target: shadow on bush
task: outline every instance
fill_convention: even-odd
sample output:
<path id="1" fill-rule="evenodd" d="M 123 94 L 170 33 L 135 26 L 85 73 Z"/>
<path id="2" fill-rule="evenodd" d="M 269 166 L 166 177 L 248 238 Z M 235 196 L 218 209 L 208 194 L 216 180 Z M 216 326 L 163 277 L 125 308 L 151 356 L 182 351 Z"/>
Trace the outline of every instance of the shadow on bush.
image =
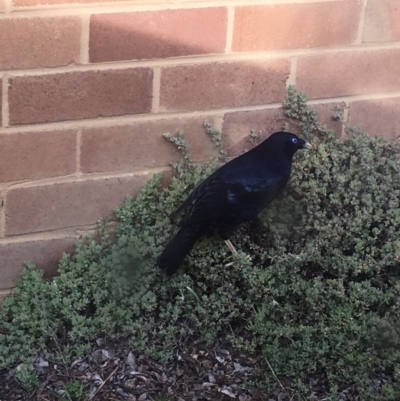
<path id="1" fill-rule="evenodd" d="M 348 138 L 342 142 L 319 125 L 315 113 L 306 106 L 304 96 L 291 87 L 284 105 L 287 114 L 301 126 L 304 137 L 316 146 L 316 152 L 305 152 L 296 156 L 290 183 L 284 195 L 260 217 L 261 222 L 248 223 L 237 230 L 232 241 L 240 252 L 233 258 L 219 236 L 211 235 L 199 241 L 176 276 L 169 280 L 160 275 L 153 262 L 177 227 L 171 223 L 169 216 L 195 186 L 217 166 L 218 160 L 200 166 L 192 162 L 182 135 L 166 136 L 183 154 L 182 161 L 173 165 L 176 176 L 167 187 L 161 188 L 161 175 L 153 177 L 136 199 L 128 198 L 125 204 L 115 211 L 118 221 L 115 243 L 109 240 L 101 223 L 98 236 L 78 245 L 74 256 L 64 256 L 60 263 L 58 276 L 51 282 L 44 281 L 41 271 L 31 265 L 26 269 L 12 296 L 5 301 L 0 318 L 0 368 L 10 367 L 42 350 L 51 359 L 64 361 L 88 351 L 92 340 L 101 335 L 112 339 L 121 336 L 128 336 L 135 350 L 146 352 L 150 357 L 166 360 L 173 357 L 174 351 L 195 340 L 213 342 L 222 335 L 242 350 L 265 357 L 265 370 L 259 379 L 259 385 L 266 388 L 275 380 L 268 367 L 268 360 L 278 377 L 293 377 L 298 387 L 307 392 L 307 381 L 314 376 L 323 377 L 329 388 L 333 400 L 344 387 L 352 384 L 363 399 L 399 400 L 400 390 L 397 383 L 400 358 L 399 290 L 400 286 L 400 148 L 397 144 L 370 137 L 357 128 L 347 130 Z M 222 162 L 225 156 L 217 133 L 205 126 L 219 148 Z"/>

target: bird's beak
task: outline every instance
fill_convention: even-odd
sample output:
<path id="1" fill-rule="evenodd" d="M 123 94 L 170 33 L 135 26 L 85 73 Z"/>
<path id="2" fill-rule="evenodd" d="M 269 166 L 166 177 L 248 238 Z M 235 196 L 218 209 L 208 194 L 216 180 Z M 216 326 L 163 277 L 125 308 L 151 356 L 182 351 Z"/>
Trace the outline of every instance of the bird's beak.
<path id="1" fill-rule="evenodd" d="M 303 146 L 303 149 L 307 149 L 311 150 L 315 148 L 308 142 L 305 142 Z"/>

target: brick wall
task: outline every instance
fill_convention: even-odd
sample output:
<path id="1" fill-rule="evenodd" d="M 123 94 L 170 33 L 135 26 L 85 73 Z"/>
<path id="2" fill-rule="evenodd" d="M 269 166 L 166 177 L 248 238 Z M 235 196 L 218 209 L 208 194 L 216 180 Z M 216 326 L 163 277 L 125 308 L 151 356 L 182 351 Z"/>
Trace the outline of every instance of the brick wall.
<path id="1" fill-rule="evenodd" d="M 0 0 L 0 124 L 0 294 L 5 294 L 18 279 L 25 260 L 32 260 L 52 274 L 63 251 L 70 251 L 77 238 L 91 229 L 98 218 L 112 219 L 111 209 L 120 204 L 127 194 L 134 194 L 153 173 L 165 170 L 170 160 L 179 156 L 161 137 L 162 132 L 184 129 L 196 159 L 205 159 L 214 153 L 213 148 L 203 135 L 202 122 L 206 118 L 221 131 L 232 155 L 245 146 L 245 138 L 252 128 L 268 132 L 280 127 L 280 104 L 290 83 L 305 91 L 327 124 L 341 136 L 342 126 L 330 119 L 336 104 L 343 103 L 347 106 L 345 117 L 351 124 L 361 123 L 372 133 L 395 138 L 400 125 L 400 0 L 394 0 L 132 0 L 128 1 L 54 0 Z"/>

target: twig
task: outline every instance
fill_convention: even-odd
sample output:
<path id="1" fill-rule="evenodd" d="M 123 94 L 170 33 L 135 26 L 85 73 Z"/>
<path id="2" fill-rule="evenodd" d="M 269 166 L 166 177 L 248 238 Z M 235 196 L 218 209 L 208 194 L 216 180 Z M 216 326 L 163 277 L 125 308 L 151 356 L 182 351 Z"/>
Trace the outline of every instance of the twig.
<path id="1" fill-rule="evenodd" d="M 280 380 L 279 380 L 272 367 L 267 357 L 265 355 L 264 357 L 274 377 L 277 381 L 281 387 L 284 391 L 286 393 L 287 393 L 286 389 L 282 384 Z"/>
<path id="2" fill-rule="evenodd" d="M 54 375 L 54 373 L 51 373 L 43 383 L 38 386 L 28 399 L 29 400 L 33 399 L 33 397 L 36 393 L 37 395 L 38 399 L 46 400 L 46 399 L 42 397 L 43 390 L 49 382 L 50 380 Z"/>
<path id="3" fill-rule="evenodd" d="M 106 378 L 95 392 L 91 398 L 94 399 L 99 392 L 102 388 L 111 378 L 115 373 L 118 370 L 119 366 L 117 366 L 110 375 Z"/>

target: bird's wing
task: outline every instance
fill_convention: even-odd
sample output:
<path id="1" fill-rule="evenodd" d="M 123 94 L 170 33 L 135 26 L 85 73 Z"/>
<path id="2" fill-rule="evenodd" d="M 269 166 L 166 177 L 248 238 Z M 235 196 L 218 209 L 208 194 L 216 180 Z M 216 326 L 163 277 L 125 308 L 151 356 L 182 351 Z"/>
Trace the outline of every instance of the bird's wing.
<path id="1" fill-rule="evenodd" d="M 223 177 L 217 175 L 214 177 L 210 176 L 198 189 L 193 206 L 189 213 L 181 222 L 181 225 L 197 223 L 203 221 L 215 222 L 240 220 L 244 221 L 249 219 L 256 215 L 276 197 L 284 186 L 283 177 L 273 176 L 266 178 L 255 175 L 251 177 L 245 175 L 237 177 Z"/>
<path id="2" fill-rule="evenodd" d="M 219 170 L 217 170 L 212 174 L 208 177 L 191 192 L 185 200 L 172 214 L 172 216 L 175 216 L 182 211 L 193 204 L 201 195 L 205 190 L 208 187 L 215 181 L 215 177 L 217 174 Z"/>
<path id="3" fill-rule="evenodd" d="M 244 154 L 237 158 L 232 160 L 215 171 L 201 183 L 193 190 L 182 204 L 174 211 L 172 215 L 174 216 L 181 212 L 186 208 L 190 206 L 205 193 L 212 190 L 216 185 L 220 185 L 224 180 L 234 181 L 235 177 L 244 172 L 249 166 L 249 160 L 251 165 L 251 159 L 248 158 L 248 154 Z"/>

